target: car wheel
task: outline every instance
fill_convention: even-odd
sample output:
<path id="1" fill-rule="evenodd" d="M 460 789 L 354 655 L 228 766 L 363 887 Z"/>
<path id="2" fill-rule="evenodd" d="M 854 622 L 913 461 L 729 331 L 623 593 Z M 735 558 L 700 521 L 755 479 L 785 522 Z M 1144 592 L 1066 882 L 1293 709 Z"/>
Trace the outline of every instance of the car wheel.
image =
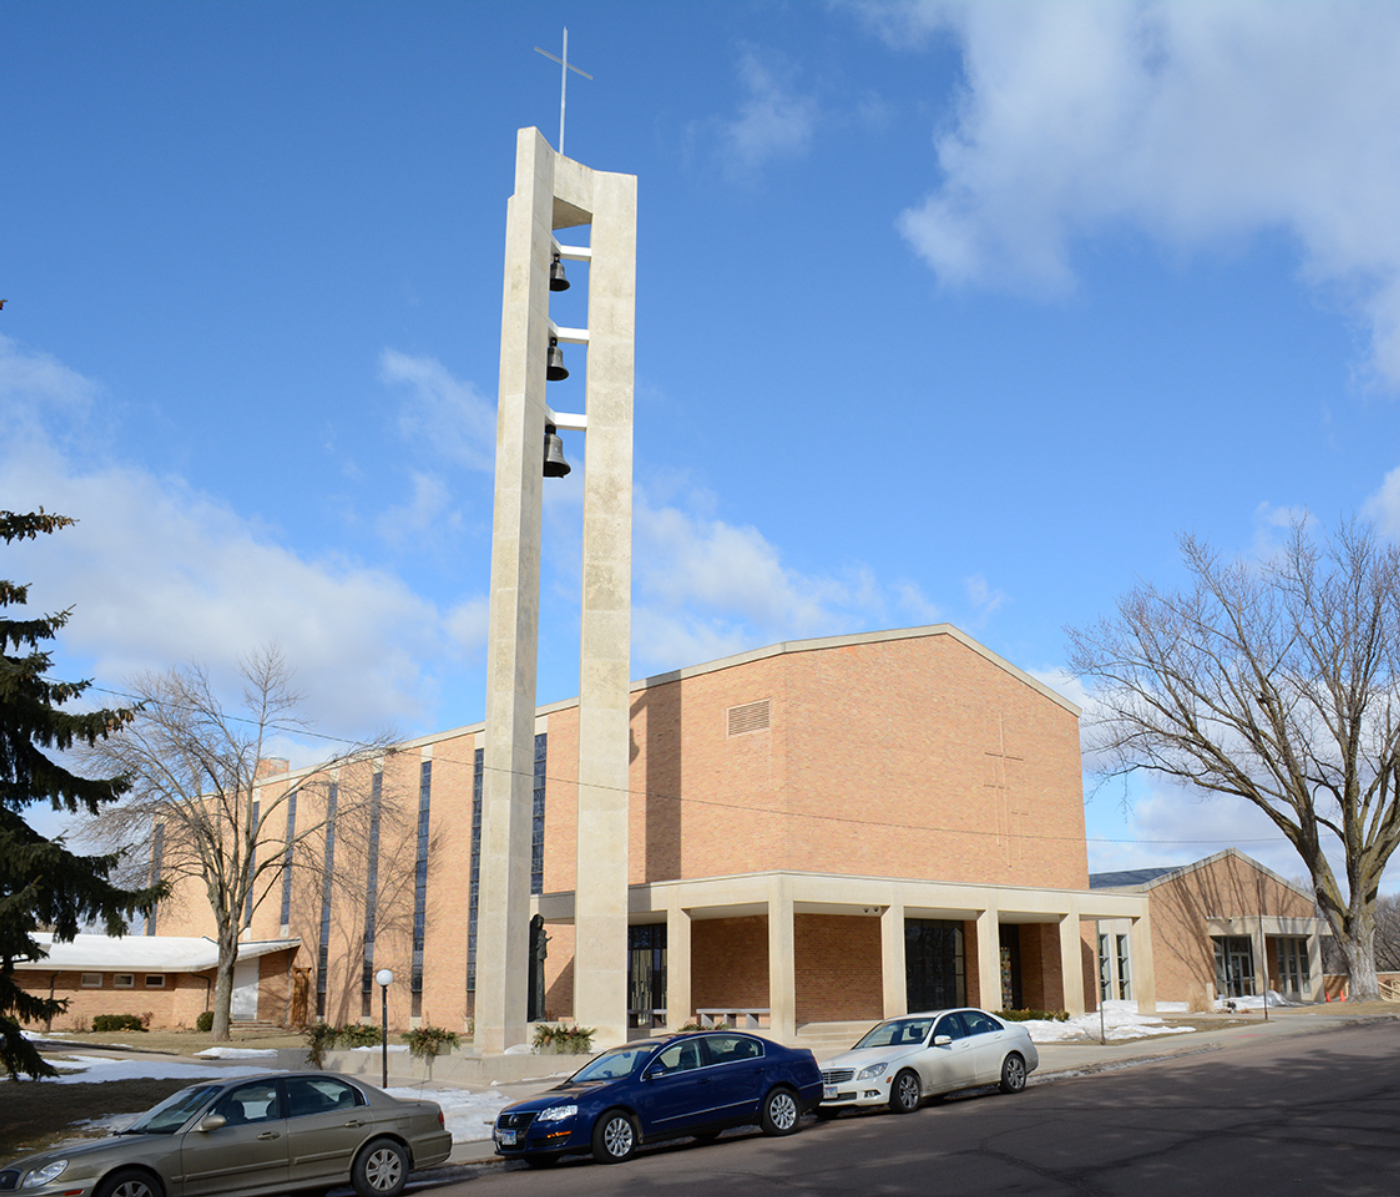
<path id="1" fill-rule="evenodd" d="M 125 1169 L 114 1173 L 103 1180 L 94 1190 L 94 1197 L 164 1197 L 164 1189 L 157 1180 L 148 1173 L 135 1169 Z"/>
<path id="2" fill-rule="evenodd" d="M 889 1102 L 891 1108 L 895 1113 L 906 1114 L 914 1112 L 919 1106 L 921 1099 L 921 1088 L 918 1076 L 912 1071 L 907 1069 L 900 1072 L 895 1078 L 891 1087 Z"/>
<path id="3" fill-rule="evenodd" d="M 407 1154 L 401 1145 L 390 1139 L 378 1139 L 369 1143 L 358 1155 L 351 1170 L 351 1182 L 359 1197 L 398 1197 L 404 1188 L 409 1170 Z"/>
<path id="4" fill-rule="evenodd" d="M 761 1111 L 760 1126 L 765 1135 L 774 1136 L 782 1136 L 792 1133 L 797 1129 L 800 1116 L 800 1110 L 797 1099 L 790 1089 L 779 1087 L 771 1090 L 764 1100 Z"/>
<path id="5" fill-rule="evenodd" d="M 1007 1094 L 1019 1093 L 1025 1089 L 1027 1082 L 1027 1071 L 1023 1057 L 1018 1053 L 1012 1052 L 1006 1057 L 1003 1063 L 999 1085 L 1001 1092 Z"/>
<path id="6" fill-rule="evenodd" d="M 592 1140 L 592 1151 L 594 1159 L 601 1163 L 611 1164 L 624 1162 L 635 1153 L 637 1145 L 637 1132 L 632 1119 L 621 1110 L 610 1110 L 603 1114 L 595 1125 Z"/>

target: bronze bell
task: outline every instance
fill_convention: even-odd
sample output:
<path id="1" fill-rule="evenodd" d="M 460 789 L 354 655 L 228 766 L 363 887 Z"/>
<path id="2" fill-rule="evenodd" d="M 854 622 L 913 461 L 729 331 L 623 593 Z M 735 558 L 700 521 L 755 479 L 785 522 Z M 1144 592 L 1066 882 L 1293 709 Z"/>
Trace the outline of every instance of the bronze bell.
<path id="1" fill-rule="evenodd" d="M 559 347 L 557 338 L 550 336 L 549 343 L 546 375 L 547 381 L 560 381 L 565 379 L 570 375 L 564 364 L 562 351 Z"/>
<path id="2" fill-rule="evenodd" d="M 546 424 L 545 429 L 543 476 L 547 478 L 563 477 L 571 473 L 571 467 L 564 458 L 561 439 L 557 434 L 557 425 Z"/>
<path id="3" fill-rule="evenodd" d="M 560 254 L 556 252 L 553 255 L 549 272 L 549 287 L 552 292 L 560 292 L 568 290 L 570 286 Z"/>

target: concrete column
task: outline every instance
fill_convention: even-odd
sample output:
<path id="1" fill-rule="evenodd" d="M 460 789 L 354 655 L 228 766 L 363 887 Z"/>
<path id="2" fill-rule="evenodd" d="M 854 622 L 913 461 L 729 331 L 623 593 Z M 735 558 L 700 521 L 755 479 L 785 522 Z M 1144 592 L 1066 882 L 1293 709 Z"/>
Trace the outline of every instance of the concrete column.
<path id="1" fill-rule="evenodd" d="M 883 981 L 883 1018 L 894 1018 L 908 1013 L 907 1004 L 908 985 L 905 949 L 905 909 L 902 902 L 894 901 L 881 914 L 882 977 Z"/>
<path id="2" fill-rule="evenodd" d="M 786 877 L 778 876 L 771 879 L 768 900 L 768 920 L 770 1036 L 781 1043 L 791 1043 L 796 1034 L 794 909 L 790 883 Z"/>
<path id="3" fill-rule="evenodd" d="M 1150 916 L 1145 915 L 1132 921 L 1130 931 L 1130 958 L 1132 991 L 1140 1014 L 1156 1014 L 1155 981 Z"/>
<path id="4" fill-rule="evenodd" d="M 597 1028 L 595 1042 L 601 1046 L 627 1041 L 627 949 L 630 727 L 630 629 L 636 221 L 636 177 L 592 171 L 592 210 L 588 310 L 586 463 L 584 473 L 583 547 L 579 713 L 578 822 L 574 1012 L 579 1023 Z"/>
<path id="5" fill-rule="evenodd" d="M 976 922 L 977 930 L 977 972 L 981 1007 L 990 1010 L 1002 1009 L 1002 995 L 999 927 L 999 912 L 996 907 L 990 906 L 978 914 Z"/>
<path id="6" fill-rule="evenodd" d="M 1255 990 L 1256 994 L 1266 999 L 1269 986 L 1268 979 L 1267 939 L 1261 919 L 1255 919 L 1253 928 L 1251 932 L 1252 954 L 1254 958 Z"/>
<path id="7" fill-rule="evenodd" d="M 667 982 L 666 986 L 667 1030 L 674 1032 L 690 1021 L 693 1013 L 691 990 L 691 918 L 689 912 L 673 902 L 667 909 Z"/>
<path id="8" fill-rule="evenodd" d="M 1322 1001 L 1324 996 L 1324 979 L 1320 941 L 1321 937 L 1315 923 L 1307 938 L 1307 946 L 1309 978 L 1308 989 L 1308 1000 L 1312 1002 Z"/>
<path id="9" fill-rule="evenodd" d="M 554 153 L 537 129 L 523 129 L 518 133 L 515 190 L 508 204 L 500 367 L 489 627 L 475 1006 L 476 1044 L 488 1054 L 525 1041 L 528 971 L 529 884 L 540 564 L 542 463 L 545 416 L 545 369 L 549 335 L 548 280 L 554 200 Z"/>
<path id="10" fill-rule="evenodd" d="M 1080 923 L 1077 904 L 1060 919 L 1059 929 L 1062 981 L 1064 1009 L 1072 1016 L 1086 1013 L 1082 959 L 1083 942 L 1080 932 Z"/>

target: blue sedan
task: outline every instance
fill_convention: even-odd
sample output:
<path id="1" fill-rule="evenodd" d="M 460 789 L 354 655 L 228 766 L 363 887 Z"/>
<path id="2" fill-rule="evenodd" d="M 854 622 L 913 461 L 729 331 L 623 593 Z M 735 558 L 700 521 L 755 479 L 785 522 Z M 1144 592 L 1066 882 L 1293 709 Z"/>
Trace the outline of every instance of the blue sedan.
<path id="1" fill-rule="evenodd" d="M 685 1136 L 709 1139 L 731 1126 L 756 1124 L 768 1135 L 785 1135 L 796 1131 L 800 1117 L 820 1104 L 823 1090 L 820 1072 L 811 1051 L 787 1048 L 763 1038 L 728 1030 L 683 1034 L 631 1043 L 597 1056 L 567 1080 L 546 1093 L 505 1107 L 496 1119 L 494 1139 L 498 1155 L 522 1159 L 534 1167 L 550 1165 L 566 1154 L 590 1153 L 601 1163 L 617 1163 L 629 1159 L 641 1144 Z"/>

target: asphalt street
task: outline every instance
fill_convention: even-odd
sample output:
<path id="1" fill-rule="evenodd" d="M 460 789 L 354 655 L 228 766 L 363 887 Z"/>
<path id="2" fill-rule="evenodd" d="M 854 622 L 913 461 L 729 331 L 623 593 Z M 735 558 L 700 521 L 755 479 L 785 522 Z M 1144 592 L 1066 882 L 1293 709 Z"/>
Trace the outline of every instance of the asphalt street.
<path id="1" fill-rule="evenodd" d="M 541 1173 L 517 1163 L 470 1168 L 467 1180 L 434 1188 L 443 1197 L 506 1194 L 550 1195 L 721 1194 L 725 1197 L 893 1194 L 1143 1197 L 1206 1193 L 1236 1197 L 1293 1194 L 1394 1197 L 1400 1190 L 1400 1022 L 1385 1020 L 1301 1035 L 1244 1032 L 1190 1054 L 1095 1073 L 1046 1079 L 1013 1098 L 988 1090 L 927 1105 L 908 1117 L 882 1113 L 848 1115 L 827 1123 L 808 1119 L 796 1136 L 771 1141 L 754 1132 L 731 1132 L 710 1146 L 687 1141 L 644 1150 L 625 1165 L 605 1166 L 580 1157 Z"/>

